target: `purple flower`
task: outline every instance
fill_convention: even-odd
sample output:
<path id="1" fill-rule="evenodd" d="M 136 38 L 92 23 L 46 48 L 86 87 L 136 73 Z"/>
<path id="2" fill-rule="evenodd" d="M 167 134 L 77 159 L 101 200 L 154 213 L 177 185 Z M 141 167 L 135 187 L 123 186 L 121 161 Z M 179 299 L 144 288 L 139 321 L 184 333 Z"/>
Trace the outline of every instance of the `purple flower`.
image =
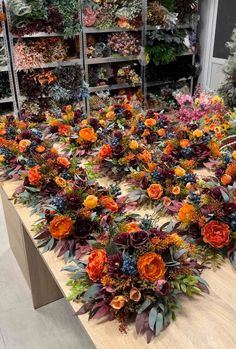
<path id="1" fill-rule="evenodd" d="M 111 273 L 115 273 L 121 270 L 122 264 L 123 263 L 122 258 L 122 254 L 120 253 L 110 256 L 108 256 L 108 272 Z"/>
<path id="2" fill-rule="evenodd" d="M 92 233 L 94 229 L 94 225 L 92 224 L 90 220 L 84 219 L 81 217 L 77 217 L 75 222 L 74 225 L 74 230 L 73 234 L 76 239 L 86 239 Z"/>
<path id="3" fill-rule="evenodd" d="M 132 247 L 137 248 L 138 248 L 144 245 L 149 239 L 149 234 L 145 231 L 138 231 L 140 232 L 132 233 L 130 235 L 130 243 Z"/>
<path id="4" fill-rule="evenodd" d="M 113 147 L 112 148 L 113 156 L 116 157 L 121 157 L 123 155 L 124 151 L 124 149 L 122 145 L 117 145 Z"/>
<path id="5" fill-rule="evenodd" d="M 162 295 L 167 295 L 170 289 L 170 286 L 166 280 L 157 280 L 155 283 L 156 288 L 156 292 Z"/>
<path id="6" fill-rule="evenodd" d="M 163 231 L 157 230 L 159 229 L 151 228 L 150 231 L 149 231 L 152 236 L 157 236 L 161 238 L 161 239 L 165 239 L 167 235 L 168 234 Z"/>
<path id="7" fill-rule="evenodd" d="M 120 234 L 115 236 L 113 241 L 115 241 L 113 242 L 119 245 L 128 246 L 129 244 L 130 234 L 128 233 L 120 233 Z"/>

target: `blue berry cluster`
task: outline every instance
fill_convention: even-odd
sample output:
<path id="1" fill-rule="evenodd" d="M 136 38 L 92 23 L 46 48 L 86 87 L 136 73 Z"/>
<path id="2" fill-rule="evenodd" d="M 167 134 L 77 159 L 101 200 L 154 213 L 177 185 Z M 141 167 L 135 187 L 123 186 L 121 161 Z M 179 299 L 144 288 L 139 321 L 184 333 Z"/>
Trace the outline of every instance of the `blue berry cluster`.
<path id="1" fill-rule="evenodd" d="M 145 130 L 145 126 L 143 122 L 139 122 L 138 127 L 139 131 L 142 132 Z"/>
<path id="2" fill-rule="evenodd" d="M 117 108 L 115 111 L 118 117 L 123 117 L 124 115 L 124 110 L 121 108 Z"/>
<path id="3" fill-rule="evenodd" d="M 164 120 L 159 120 L 157 123 L 157 127 L 160 128 L 164 128 L 162 127 L 166 126 L 166 121 Z"/>
<path id="4" fill-rule="evenodd" d="M 201 200 L 200 196 L 196 194 L 193 192 L 191 192 L 189 196 L 189 200 L 198 205 L 199 205 Z"/>
<path id="5" fill-rule="evenodd" d="M 41 139 L 43 138 L 43 135 L 41 131 L 34 128 L 32 130 L 31 128 L 31 133 L 35 136 L 36 136 Z"/>
<path id="6" fill-rule="evenodd" d="M 143 218 L 140 224 L 140 228 L 145 231 L 148 231 L 151 227 L 152 223 L 152 219 L 149 217 L 147 216 Z"/>
<path id="7" fill-rule="evenodd" d="M 211 140 L 211 135 L 209 134 L 207 135 L 206 135 L 202 138 L 202 142 L 205 144 L 208 144 Z"/>
<path id="8" fill-rule="evenodd" d="M 187 148 L 183 148 L 181 151 L 181 153 L 183 157 L 188 159 L 191 158 L 193 153 L 193 149 L 190 147 L 185 147 Z"/>
<path id="9" fill-rule="evenodd" d="M 15 139 L 16 132 L 14 127 L 11 126 L 7 128 L 6 131 L 6 138 L 9 139 Z"/>
<path id="10" fill-rule="evenodd" d="M 62 197 L 58 196 L 57 196 L 55 197 L 54 197 L 52 202 L 55 207 L 56 207 L 59 212 L 63 212 L 66 208 L 67 202 L 66 204 L 66 199 Z"/>
<path id="11" fill-rule="evenodd" d="M 175 136 L 174 132 L 168 132 L 166 136 L 168 140 L 169 139 L 176 137 Z"/>
<path id="12" fill-rule="evenodd" d="M 61 177 L 66 180 L 70 180 L 72 178 L 68 171 L 67 170 L 63 170 L 61 173 Z"/>
<path id="13" fill-rule="evenodd" d="M 9 150 L 4 148 L 0 148 L 0 155 L 3 155 L 5 159 L 6 160 L 10 160 L 13 156 L 12 152 Z"/>
<path id="14" fill-rule="evenodd" d="M 136 275 L 137 273 L 137 271 L 136 262 L 134 258 L 128 255 L 127 254 L 124 258 L 122 269 L 123 272 L 128 275 Z"/>
<path id="15" fill-rule="evenodd" d="M 183 182 L 185 185 L 190 182 L 190 183 L 194 183 L 196 182 L 196 178 L 194 174 L 188 173 L 190 174 L 187 174 L 181 178 Z"/>
<path id="16" fill-rule="evenodd" d="M 115 146 L 119 144 L 120 142 L 121 141 L 117 138 L 115 137 L 111 139 L 111 145 Z"/>
<path id="17" fill-rule="evenodd" d="M 158 170 L 154 170 L 152 173 L 152 176 L 154 180 L 159 181 L 163 179 L 164 178 L 163 174 L 161 174 Z"/>
<path id="18" fill-rule="evenodd" d="M 32 159 L 28 159 L 27 161 L 27 165 L 30 167 L 34 167 L 36 164 L 34 160 Z"/>

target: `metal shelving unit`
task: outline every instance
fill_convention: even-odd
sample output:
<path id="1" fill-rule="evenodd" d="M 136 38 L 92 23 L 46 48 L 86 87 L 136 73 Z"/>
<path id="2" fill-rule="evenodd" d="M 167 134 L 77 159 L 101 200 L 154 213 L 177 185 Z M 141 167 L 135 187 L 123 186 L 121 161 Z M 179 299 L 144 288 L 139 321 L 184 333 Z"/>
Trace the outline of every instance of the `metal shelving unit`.
<path id="1" fill-rule="evenodd" d="M 6 24 L 3 20 L 1 23 L 2 31 L 0 34 L 0 39 L 3 43 L 5 50 L 7 58 L 7 65 L 1 66 L 0 67 L 0 75 L 3 71 L 8 73 L 9 82 L 11 91 L 11 95 L 7 97 L 1 98 L 0 99 L 0 113 L 2 108 L 1 106 L 5 104 L 11 104 L 12 106 L 11 112 L 12 110 L 16 115 L 18 110 L 17 105 L 16 95 L 15 91 L 13 77 L 12 71 L 11 60 L 8 43 L 7 34 L 7 29 Z M 2 0 L 0 0 L 0 12 L 5 12 L 4 9 L 4 5 Z"/>
<path id="2" fill-rule="evenodd" d="M 12 60 L 13 72 L 14 79 L 16 92 L 18 103 L 18 110 L 21 111 L 22 103 L 27 100 L 27 96 L 23 95 L 20 87 L 19 78 L 19 73 L 23 70 L 17 71 L 15 63 L 15 58 L 14 45 L 17 40 L 32 39 L 42 38 L 61 37 L 63 38 L 63 34 L 59 33 L 54 33 L 38 32 L 31 35 L 27 35 L 21 36 L 11 34 L 11 23 L 12 25 L 11 13 L 8 5 L 7 0 L 5 0 L 5 4 L 6 10 L 8 31 L 10 51 Z M 43 64 L 37 67 L 32 67 L 32 70 L 38 70 L 42 69 L 62 67 L 79 65 L 81 67 L 82 77 L 83 81 L 84 68 L 83 59 L 83 53 L 82 32 L 75 36 L 75 41 L 78 36 L 79 38 L 79 51 L 77 51 L 77 46 L 75 42 L 75 49 L 77 54 L 79 54 L 79 58 L 73 57 L 69 58 L 64 61 L 60 61 Z M 85 112 L 86 107 L 85 104 L 85 100 L 82 100 L 82 107 Z M 43 99 L 51 97 L 43 96 Z"/>

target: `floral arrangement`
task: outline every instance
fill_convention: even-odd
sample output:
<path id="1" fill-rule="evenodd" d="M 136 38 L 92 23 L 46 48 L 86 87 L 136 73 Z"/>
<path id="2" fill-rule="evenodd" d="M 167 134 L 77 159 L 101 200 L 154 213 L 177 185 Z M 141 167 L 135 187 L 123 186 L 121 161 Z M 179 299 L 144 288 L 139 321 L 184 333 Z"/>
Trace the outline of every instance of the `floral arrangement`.
<path id="1" fill-rule="evenodd" d="M 75 0 L 71 1 L 71 6 L 68 8 L 66 0 L 35 0 L 31 1 L 25 0 L 10 0 L 9 3 L 12 19 L 12 26 L 11 30 L 12 34 L 20 36 L 27 35 L 31 35 L 38 32 L 57 33 L 63 33 L 66 39 L 72 38 L 79 33 L 81 28 L 79 15 L 80 11 L 80 6 L 79 2 Z"/>
<path id="2" fill-rule="evenodd" d="M 149 342 L 170 324 L 171 319 L 175 319 L 177 311 L 181 308 L 179 294 L 190 296 L 207 292 L 206 282 L 200 277 L 201 267 L 192 257 L 192 247 L 188 244 L 175 233 L 169 234 L 163 230 L 155 227 L 147 220 L 139 222 L 134 220 L 127 222 L 121 220 L 118 233 L 106 242 L 105 246 L 94 248 L 88 257 L 88 262 L 75 261 L 75 266 L 64 267 L 65 270 L 74 272 L 71 279 L 68 283 L 71 287 L 70 300 L 81 300 L 84 304 L 77 314 L 89 313 L 89 319 L 98 319 L 107 318 L 119 321 L 120 332 L 125 332 L 131 317 L 135 322 L 137 334 L 145 334 Z M 142 228 L 145 222 L 146 228 Z"/>
<path id="3" fill-rule="evenodd" d="M 185 234 L 197 241 L 200 251 L 200 255 L 204 263 L 209 262 L 217 266 L 222 262 L 222 256 L 228 256 L 235 268 L 236 267 L 235 260 L 236 255 L 235 250 L 235 237 L 236 223 L 235 182 L 229 174 L 225 173 L 221 178 L 221 184 L 213 178 L 199 181 L 196 190 L 191 193 L 178 212 L 178 219 L 181 224 L 179 228 Z"/>
<path id="4" fill-rule="evenodd" d="M 59 62 L 65 60 L 67 56 L 67 52 L 68 48 L 66 42 L 62 39 L 58 37 L 51 37 L 46 39 L 40 38 L 36 40 L 20 41 L 17 42 L 14 47 L 15 55 L 15 62 L 17 70 L 26 70 L 40 67 L 44 64 L 52 62 Z"/>
<path id="5" fill-rule="evenodd" d="M 119 55 L 124 56 L 138 55 L 140 51 L 140 41 L 138 37 L 134 34 L 126 32 L 120 32 L 108 35 L 108 47 L 110 47 L 114 53 L 118 53 Z"/>

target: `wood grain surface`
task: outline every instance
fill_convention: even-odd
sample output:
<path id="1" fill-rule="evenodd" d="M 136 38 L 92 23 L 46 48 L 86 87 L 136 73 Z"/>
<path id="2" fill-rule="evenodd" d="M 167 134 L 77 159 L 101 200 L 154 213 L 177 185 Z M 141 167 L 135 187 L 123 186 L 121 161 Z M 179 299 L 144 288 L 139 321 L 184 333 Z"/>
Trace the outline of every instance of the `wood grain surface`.
<path id="1" fill-rule="evenodd" d="M 119 332 L 118 325 L 115 321 L 110 322 L 102 321 L 88 321 L 86 315 L 78 317 L 97 349 L 109 349 L 113 346 L 114 349 L 134 349 L 147 348 L 152 349 L 156 348 L 161 349 L 236 349 L 236 274 L 229 263 L 226 261 L 220 270 L 214 271 L 209 269 L 204 272 L 203 276 L 210 286 L 210 295 L 197 296 L 190 299 L 183 297 L 183 307 L 176 320 L 157 338 L 151 344 L 147 344 L 143 336 L 138 336 L 133 325 L 129 325 L 128 332 L 126 335 Z M 50 251 L 40 256 L 45 263 L 54 280 L 59 287 L 63 295 L 67 295 L 70 290 L 66 285 L 69 275 L 61 270 L 64 265 L 63 259 L 57 258 L 54 252 Z M 31 229 L 38 216 L 31 216 L 29 209 L 21 205 L 12 203 L 32 242 L 35 243 Z M 1 192 L 6 194 L 10 199 L 17 186 L 17 183 L 9 181 L 2 184 Z M 74 313 L 80 308 L 80 304 L 70 302 L 71 307 Z"/>

